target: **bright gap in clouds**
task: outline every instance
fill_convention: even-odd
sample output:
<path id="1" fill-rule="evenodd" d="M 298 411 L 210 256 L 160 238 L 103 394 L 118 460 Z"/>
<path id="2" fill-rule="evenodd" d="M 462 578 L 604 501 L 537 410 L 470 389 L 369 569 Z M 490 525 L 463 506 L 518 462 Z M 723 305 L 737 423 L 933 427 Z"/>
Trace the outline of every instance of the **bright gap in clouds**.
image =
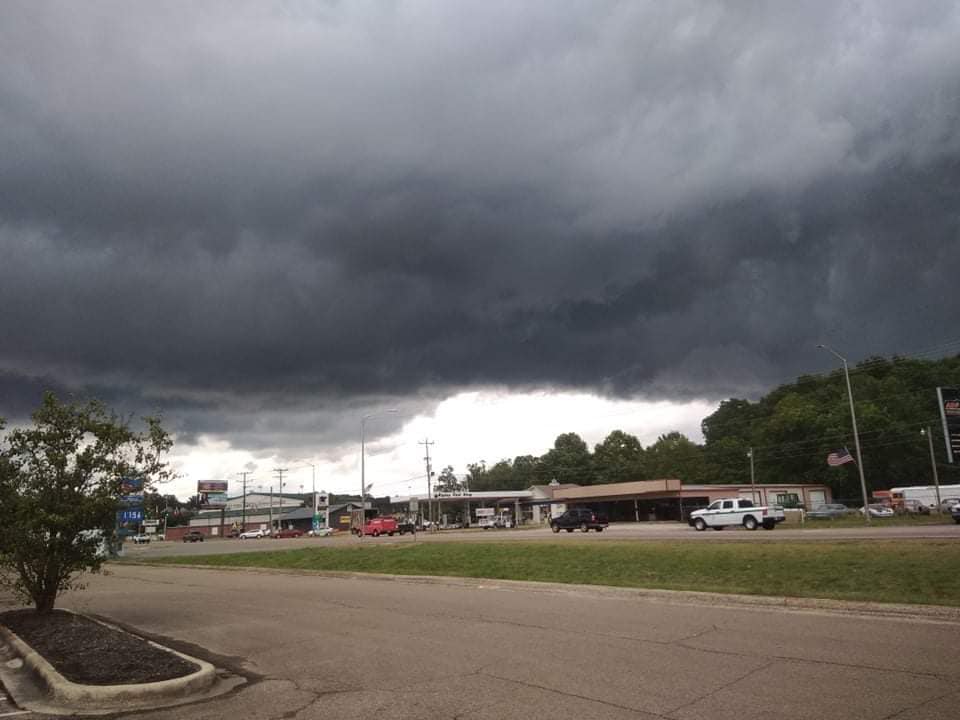
<path id="1" fill-rule="evenodd" d="M 702 442 L 700 422 L 717 408 L 715 403 L 696 401 L 684 403 L 613 400 L 588 394 L 547 392 L 518 394 L 486 391 L 460 393 L 440 403 L 432 414 L 411 417 L 396 434 L 379 437 L 376 416 L 367 422 L 366 480 L 375 496 L 426 492 L 423 440 L 429 438 L 433 470 L 438 474 L 450 464 L 458 475 L 466 472 L 468 463 L 484 460 L 489 467 L 500 460 L 526 454 L 540 456 L 552 447 L 557 436 L 570 431 L 579 434 L 591 449 L 617 428 L 638 437 L 646 448 L 660 435 L 677 429 L 696 442 Z M 171 459 L 177 472 L 185 476 L 163 488 L 184 499 L 194 494 L 197 479 L 221 479 L 230 481 L 230 494 L 240 494 L 239 471 L 252 470 L 247 489 L 278 489 L 274 468 L 286 467 L 284 492 L 310 491 L 312 483 L 311 461 L 316 465 L 316 489 L 337 493 L 358 493 L 360 484 L 359 425 L 355 447 L 340 447 L 333 453 L 305 459 L 258 456 L 208 438 L 182 453 L 175 451 Z"/>

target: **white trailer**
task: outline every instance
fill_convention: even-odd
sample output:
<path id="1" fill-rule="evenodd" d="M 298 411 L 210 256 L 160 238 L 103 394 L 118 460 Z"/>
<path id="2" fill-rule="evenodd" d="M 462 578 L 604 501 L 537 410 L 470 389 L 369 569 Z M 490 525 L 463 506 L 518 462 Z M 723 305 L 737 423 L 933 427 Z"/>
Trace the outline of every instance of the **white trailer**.
<path id="1" fill-rule="evenodd" d="M 915 500 L 932 509 L 937 507 L 937 490 L 935 485 L 923 486 L 894 487 L 890 489 L 895 506 L 902 506 L 904 500 Z M 941 501 L 950 497 L 960 497 L 960 485 L 941 485 L 939 494 Z"/>

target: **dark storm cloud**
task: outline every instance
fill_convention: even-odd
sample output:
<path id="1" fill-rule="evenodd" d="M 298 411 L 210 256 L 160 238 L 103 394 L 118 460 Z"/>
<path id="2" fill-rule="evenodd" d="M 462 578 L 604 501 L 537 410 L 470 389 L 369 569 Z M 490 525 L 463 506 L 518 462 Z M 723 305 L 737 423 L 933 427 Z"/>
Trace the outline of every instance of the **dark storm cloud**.
<path id="1" fill-rule="evenodd" d="M 927 347 L 955 335 L 960 237 L 960 13 L 954 3 L 819 3 L 813 4 L 691 3 L 138 3 L 4 3 L 0 9 L 0 414 L 20 417 L 43 386 L 95 393 L 133 412 L 163 410 L 184 439 L 211 432 L 247 448 L 329 446 L 356 434 L 356 417 L 371 407 L 399 406 L 409 414 L 467 386 L 566 387 L 671 398 L 751 393 L 830 363 L 814 346 L 831 340 L 852 358 Z"/>

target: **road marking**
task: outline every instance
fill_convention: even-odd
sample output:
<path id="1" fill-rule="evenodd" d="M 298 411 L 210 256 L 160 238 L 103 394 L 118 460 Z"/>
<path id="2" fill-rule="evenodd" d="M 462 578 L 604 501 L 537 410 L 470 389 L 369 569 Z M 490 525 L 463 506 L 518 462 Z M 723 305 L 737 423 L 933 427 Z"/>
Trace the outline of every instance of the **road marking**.
<path id="1" fill-rule="evenodd" d="M 0 713 L 0 717 L 7 717 L 26 714 L 32 711 L 26 710 L 22 710 L 20 711 L 11 712 L 5 713 Z"/>

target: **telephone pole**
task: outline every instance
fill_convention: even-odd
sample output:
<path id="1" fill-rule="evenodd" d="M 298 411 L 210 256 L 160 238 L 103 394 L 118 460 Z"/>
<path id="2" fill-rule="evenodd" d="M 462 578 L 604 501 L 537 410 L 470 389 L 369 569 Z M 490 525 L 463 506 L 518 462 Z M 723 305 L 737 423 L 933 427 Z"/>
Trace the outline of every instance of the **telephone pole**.
<path id="1" fill-rule="evenodd" d="M 428 518 L 432 524 L 433 520 L 433 507 L 431 489 L 431 475 L 430 446 L 435 443 L 427 438 L 425 440 L 418 443 L 425 446 L 426 455 L 425 456 L 427 485 L 428 493 Z"/>
<path id="2" fill-rule="evenodd" d="M 246 505 L 247 483 L 247 476 L 253 473 L 249 471 L 236 473 L 242 477 L 242 490 L 243 494 L 242 499 L 242 515 L 241 532 L 245 532 L 246 528 L 245 524 L 246 520 Z"/>
<path id="3" fill-rule="evenodd" d="M 282 529 L 283 503 L 283 473 L 287 472 L 288 468 L 274 468 L 274 472 L 277 474 L 279 481 L 279 499 L 278 522 L 278 530 Z"/>

